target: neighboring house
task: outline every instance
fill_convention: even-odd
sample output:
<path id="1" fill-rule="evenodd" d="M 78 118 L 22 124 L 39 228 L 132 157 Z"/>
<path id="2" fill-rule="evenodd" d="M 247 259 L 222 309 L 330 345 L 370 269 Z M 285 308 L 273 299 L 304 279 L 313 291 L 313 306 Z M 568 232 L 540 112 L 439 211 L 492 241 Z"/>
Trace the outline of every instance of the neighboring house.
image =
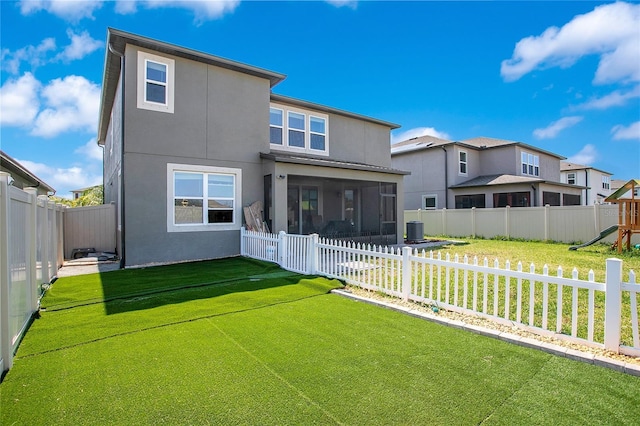
<path id="1" fill-rule="evenodd" d="M 614 192 L 611 183 L 611 173 L 588 166 L 562 161 L 560 166 L 561 176 L 561 182 L 566 184 L 575 185 L 583 187 L 582 198 L 584 205 L 602 204 L 606 198 Z"/>
<path id="2" fill-rule="evenodd" d="M 243 224 L 243 207 L 260 200 L 264 206 L 264 219 L 271 232 L 310 233 L 386 244 L 402 242 L 403 172 L 392 169 L 389 149 L 390 133 L 398 125 L 352 113 L 271 93 L 271 88 L 286 78 L 282 74 L 109 28 L 108 33 L 97 143 L 104 146 L 104 202 L 118 205 L 118 250 L 123 266 L 165 263 L 232 256 L 240 254 L 240 229 Z"/>
<path id="3" fill-rule="evenodd" d="M 22 189 L 30 187 L 37 189 L 37 195 L 51 195 L 55 194 L 55 189 L 36 176 L 17 161 L 4 152 L 0 150 L 0 171 L 6 172 L 10 174 L 13 180 L 12 185 L 17 188 Z"/>
<path id="4" fill-rule="evenodd" d="M 87 187 L 85 188 L 73 190 L 69 191 L 72 193 L 72 199 L 74 200 L 78 199 L 82 196 L 84 192 L 94 187 Z"/>
<path id="5" fill-rule="evenodd" d="M 560 183 L 560 162 L 564 157 L 524 143 L 483 137 L 459 141 L 451 141 L 430 136 L 424 136 L 391 145 L 392 167 L 412 172 L 405 179 L 405 210 L 454 208 L 529 207 L 548 205 L 581 205 L 582 187 Z"/>

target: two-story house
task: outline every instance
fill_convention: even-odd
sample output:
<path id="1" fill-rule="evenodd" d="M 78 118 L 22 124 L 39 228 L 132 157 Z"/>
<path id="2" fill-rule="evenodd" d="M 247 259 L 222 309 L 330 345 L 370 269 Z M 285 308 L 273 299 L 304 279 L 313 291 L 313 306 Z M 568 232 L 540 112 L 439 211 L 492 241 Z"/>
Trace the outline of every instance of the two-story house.
<path id="1" fill-rule="evenodd" d="M 117 204 L 117 249 L 124 266 L 217 258 L 238 255 L 240 250 L 240 229 L 243 224 L 243 207 L 262 200 L 264 207 L 264 220 L 272 232 L 309 233 L 389 244 L 401 243 L 403 234 L 400 210 L 403 206 L 403 172 L 392 169 L 389 147 L 390 131 L 399 126 L 384 121 L 272 93 L 271 89 L 286 77 L 282 74 L 114 29 L 108 29 L 97 144 L 104 146 L 104 202 Z"/>
<path id="2" fill-rule="evenodd" d="M 611 178 L 612 174 L 608 172 L 588 166 L 562 161 L 560 166 L 561 176 L 561 182 L 572 185 L 583 186 L 582 200 L 584 205 L 602 204 L 606 198 L 614 192 L 612 185 Z"/>
<path id="3" fill-rule="evenodd" d="M 564 157 L 524 143 L 483 137 L 459 141 L 452 141 L 429 136 L 423 136 L 391 145 L 392 167 L 411 171 L 405 179 L 405 209 L 410 210 L 418 209 L 516 207 L 580 205 L 582 187 L 560 183 L 560 162 Z"/>

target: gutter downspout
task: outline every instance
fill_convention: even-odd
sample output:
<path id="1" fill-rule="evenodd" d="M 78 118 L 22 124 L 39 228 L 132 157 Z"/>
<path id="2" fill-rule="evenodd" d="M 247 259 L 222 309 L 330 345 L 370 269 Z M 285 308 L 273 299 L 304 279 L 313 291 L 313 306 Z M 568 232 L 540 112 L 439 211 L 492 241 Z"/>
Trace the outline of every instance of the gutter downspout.
<path id="1" fill-rule="evenodd" d="M 445 185 L 445 209 L 448 209 L 448 153 L 445 147 L 441 145 L 441 147 L 444 152 L 445 158 L 445 163 L 444 161 L 445 167 L 445 177 L 444 181 Z"/>
<path id="2" fill-rule="evenodd" d="M 124 53 L 117 52 L 109 42 L 108 47 L 109 51 L 120 58 L 121 64 L 121 68 L 120 72 L 121 78 L 121 115 L 120 119 L 121 121 L 120 131 L 121 129 L 120 140 L 120 186 L 119 190 L 121 193 L 120 206 L 119 204 L 121 223 L 120 222 L 121 229 L 120 236 L 121 240 L 120 267 L 123 270 L 126 264 L 125 259 L 126 248 L 125 239 L 125 187 L 124 182 L 125 178 L 124 167 L 124 163 L 125 117 L 125 60 Z"/>
<path id="3" fill-rule="evenodd" d="M 589 170 L 585 169 L 585 204 L 583 205 L 588 206 L 589 204 L 588 200 L 589 192 L 589 186 L 588 171 Z"/>

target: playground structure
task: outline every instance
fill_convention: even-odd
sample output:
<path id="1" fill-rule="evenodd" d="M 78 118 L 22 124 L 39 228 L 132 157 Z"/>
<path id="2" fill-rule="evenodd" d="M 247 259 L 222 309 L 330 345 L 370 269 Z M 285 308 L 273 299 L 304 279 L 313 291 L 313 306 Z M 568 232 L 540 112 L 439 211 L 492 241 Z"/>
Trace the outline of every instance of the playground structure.
<path id="1" fill-rule="evenodd" d="M 633 234 L 640 234 L 640 199 L 639 195 L 640 189 L 640 180 L 636 179 L 632 179 L 626 183 L 619 189 L 605 199 L 605 202 L 610 202 L 618 205 L 618 237 L 612 248 L 616 248 L 619 253 L 624 249 L 628 251 L 631 250 L 631 242 Z"/>

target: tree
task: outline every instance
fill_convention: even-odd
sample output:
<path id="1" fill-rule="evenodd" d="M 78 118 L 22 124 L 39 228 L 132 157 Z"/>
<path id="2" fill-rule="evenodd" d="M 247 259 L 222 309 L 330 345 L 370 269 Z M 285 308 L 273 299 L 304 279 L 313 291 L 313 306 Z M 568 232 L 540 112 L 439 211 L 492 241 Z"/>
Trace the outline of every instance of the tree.
<path id="1" fill-rule="evenodd" d="M 51 196 L 50 200 L 56 203 L 62 204 L 66 205 L 70 207 L 93 206 L 98 205 L 102 205 L 104 200 L 103 193 L 103 185 L 97 185 L 87 189 L 83 192 L 81 196 L 76 199 L 69 199 L 55 196 Z"/>

